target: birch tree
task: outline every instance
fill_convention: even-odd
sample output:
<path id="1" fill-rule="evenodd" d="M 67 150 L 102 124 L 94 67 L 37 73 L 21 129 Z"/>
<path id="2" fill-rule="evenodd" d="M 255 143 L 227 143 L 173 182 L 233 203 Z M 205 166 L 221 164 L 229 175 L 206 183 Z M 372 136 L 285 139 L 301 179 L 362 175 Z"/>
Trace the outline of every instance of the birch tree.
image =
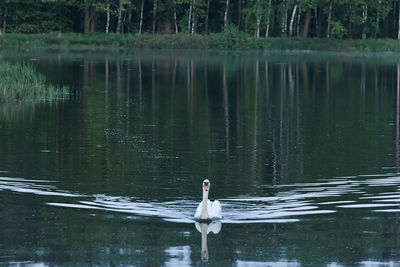
<path id="1" fill-rule="evenodd" d="M 139 36 L 142 32 L 143 18 L 143 16 L 144 0 L 141 0 L 140 16 L 139 23 Z"/>
<path id="2" fill-rule="evenodd" d="M 193 0 L 190 0 L 189 3 L 189 8 L 188 23 L 188 33 L 191 33 L 191 22 L 192 14 L 193 4 Z"/>
<path id="3" fill-rule="evenodd" d="M 400 0 L 399 0 L 398 5 L 398 30 L 397 39 L 399 39 L 400 41 Z"/>
<path id="4" fill-rule="evenodd" d="M 116 31 L 116 33 L 121 33 L 122 21 L 123 4 L 123 1 L 121 0 L 119 0 L 118 17 L 118 21 Z"/>
<path id="5" fill-rule="evenodd" d="M 109 33 L 110 17 L 110 1 L 108 0 L 107 2 L 106 11 L 107 17 L 106 24 L 105 33 L 107 34 Z"/>
<path id="6" fill-rule="evenodd" d="M 224 16 L 224 31 L 228 30 L 227 29 L 228 14 L 229 8 L 229 0 L 226 0 L 226 4 Z"/>
<path id="7" fill-rule="evenodd" d="M 260 31 L 261 17 L 261 13 L 260 0 L 257 0 L 257 4 L 255 5 L 257 5 L 256 9 L 257 7 L 256 22 L 256 29 L 255 36 L 258 37 L 260 36 Z"/>
<path id="8" fill-rule="evenodd" d="M 292 36 L 293 34 L 293 26 L 295 18 L 296 13 L 298 6 L 297 4 L 296 4 L 293 9 L 289 26 L 289 36 Z"/>
<path id="9" fill-rule="evenodd" d="M 157 0 L 153 0 L 153 13 L 152 28 L 152 33 L 154 34 L 156 29 L 156 25 L 157 11 Z"/>
<path id="10" fill-rule="evenodd" d="M 330 38 L 330 34 L 331 22 L 332 16 L 333 4 L 333 0 L 331 0 L 329 4 L 328 14 L 327 23 L 327 35 L 326 35 L 328 39 Z"/>
<path id="11" fill-rule="evenodd" d="M 267 38 L 269 37 L 270 23 L 271 12 L 273 7 L 272 6 L 272 2 L 273 1 L 269 0 L 268 9 L 267 8 L 266 23 L 266 32 L 265 37 Z"/>
<path id="12" fill-rule="evenodd" d="M 178 27 L 177 20 L 176 5 L 177 5 L 176 0 L 173 0 L 173 11 L 174 9 L 173 13 L 174 11 L 173 17 L 174 15 L 174 25 L 175 33 L 178 33 Z"/>

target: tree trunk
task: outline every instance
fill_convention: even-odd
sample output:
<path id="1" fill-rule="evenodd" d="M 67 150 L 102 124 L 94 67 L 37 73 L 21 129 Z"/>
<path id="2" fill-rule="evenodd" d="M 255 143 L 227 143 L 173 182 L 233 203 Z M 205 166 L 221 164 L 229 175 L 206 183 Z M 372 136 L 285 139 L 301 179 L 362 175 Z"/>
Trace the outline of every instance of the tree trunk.
<path id="1" fill-rule="evenodd" d="M 267 16 L 267 20 L 266 31 L 265 37 L 268 38 L 269 36 L 270 22 L 270 18 L 272 7 L 272 0 L 269 0 L 269 4 Z"/>
<path id="2" fill-rule="evenodd" d="M 109 33 L 110 17 L 110 3 L 111 2 L 107 1 L 107 17 L 106 26 L 106 30 L 105 31 L 107 35 Z"/>
<path id="3" fill-rule="evenodd" d="M 90 32 L 95 32 L 96 18 L 96 8 L 97 7 L 93 6 L 91 8 L 91 13 Z"/>
<path id="4" fill-rule="evenodd" d="M 327 28 L 327 37 L 329 40 L 330 36 L 330 29 L 331 25 L 332 11 L 333 1 L 330 2 L 328 17 Z"/>
<path id="5" fill-rule="evenodd" d="M 224 15 L 224 29 L 226 32 L 227 28 L 227 21 L 228 17 L 229 5 L 229 0 L 226 0 L 226 7 Z"/>
<path id="6" fill-rule="evenodd" d="M 208 28 L 209 16 L 210 0 L 208 0 L 207 3 L 206 17 L 205 28 L 205 33 L 207 36 L 208 32 Z"/>
<path id="7" fill-rule="evenodd" d="M 285 35 L 287 31 L 287 4 L 288 6 L 287 0 L 285 0 L 283 1 L 284 9 L 284 13 L 282 17 L 282 26 L 281 31 L 282 35 Z"/>
<path id="8" fill-rule="evenodd" d="M 188 23 L 188 33 L 191 33 L 191 25 L 192 11 L 192 7 L 193 9 L 192 4 L 192 0 L 190 0 L 189 12 Z"/>
<path id="9" fill-rule="evenodd" d="M 178 33 L 177 19 L 176 10 L 176 1 L 174 0 L 174 21 L 175 33 Z"/>
<path id="10" fill-rule="evenodd" d="M 157 6 L 157 0 L 153 0 L 153 20 L 152 31 L 153 35 L 155 33 L 156 23 Z"/>
<path id="11" fill-rule="evenodd" d="M 377 10 L 376 21 L 376 25 L 377 25 L 375 30 L 374 37 L 375 38 L 377 37 L 379 26 L 380 15 L 379 8 Z M 381 4 L 381 0 L 378 0 L 379 7 Z"/>
<path id="12" fill-rule="evenodd" d="M 88 1 L 85 1 L 85 7 L 84 26 L 84 33 L 88 33 L 93 32 L 95 31 L 96 13 L 96 7 L 91 5 L 89 5 Z"/>
<path id="13" fill-rule="evenodd" d="M 298 38 L 300 35 L 300 26 L 301 16 L 301 12 L 299 11 L 300 12 L 296 12 L 298 13 L 297 20 L 296 35 Z M 298 2 L 300 2 L 299 5 L 299 10 L 301 10 L 301 1 Z"/>
<path id="14" fill-rule="evenodd" d="M 399 12 L 398 19 L 398 37 L 396 38 L 400 39 L 400 0 L 399 0 L 398 5 L 399 5 L 398 8 Z"/>
<path id="15" fill-rule="evenodd" d="M 367 28 L 366 24 L 368 15 L 368 7 L 367 5 L 363 5 L 363 26 L 362 39 L 366 39 L 366 26 Z"/>
<path id="16" fill-rule="evenodd" d="M 293 10 L 290 22 L 289 29 L 289 36 L 292 36 L 293 34 L 293 28 L 294 20 L 297 8 L 298 7 L 297 4 L 296 4 Z"/>
<path id="17" fill-rule="evenodd" d="M 128 15 L 128 25 L 127 29 L 124 30 L 125 33 L 125 30 L 128 32 L 132 31 L 131 30 L 132 13 L 132 4 L 130 0 L 128 6 L 128 11 L 129 12 L 125 13 L 125 18 L 127 13 Z M 126 24 L 124 18 L 123 29 L 124 29 Z"/>
<path id="18" fill-rule="evenodd" d="M 316 36 L 319 37 L 318 17 L 318 8 L 314 8 L 314 12 L 315 22 Z"/>
<path id="19" fill-rule="evenodd" d="M 122 9 L 123 5 L 122 4 L 122 0 L 119 0 L 119 6 L 118 17 L 118 21 L 116 31 L 116 33 L 121 33 L 122 21 Z"/>
<path id="20" fill-rule="evenodd" d="M 144 1 L 145 0 L 142 0 L 141 5 L 140 17 L 139 28 L 139 35 L 141 34 L 142 30 L 143 15 Z"/>
<path id="21" fill-rule="evenodd" d="M 90 22 L 89 18 L 90 16 L 90 10 L 89 12 L 90 8 L 89 4 L 86 0 L 85 2 L 85 6 L 84 21 L 84 33 L 89 33 L 90 26 L 89 28 Z"/>
<path id="22" fill-rule="evenodd" d="M 7 10 L 7 6 L 4 11 L 3 22 L 2 33 L 5 33 L 6 29 L 6 24 Z"/>
<path id="23" fill-rule="evenodd" d="M 123 12 L 123 17 L 121 25 L 121 32 L 122 34 L 125 33 L 125 28 L 126 22 L 127 12 L 125 12 L 127 11 Z"/>
<path id="24" fill-rule="evenodd" d="M 303 32 L 302 36 L 305 37 L 307 37 L 308 36 L 309 26 L 311 18 L 311 8 L 308 8 L 306 15 L 305 21 L 304 24 Z"/>
<path id="25" fill-rule="evenodd" d="M 191 31 L 192 35 L 194 33 L 196 33 L 196 19 L 195 15 L 196 9 L 196 0 L 193 0 L 193 4 L 192 19 L 192 27 Z"/>
<path id="26" fill-rule="evenodd" d="M 242 0 L 238 0 L 238 12 L 237 16 L 238 16 L 237 25 L 239 32 L 241 28 L 241 4 Z"/>
<path id="27" fill-rule="evenodd" d="M 347 36 L 348 39 L 352 39 L 353 35 L 353 24 L 349 21 L 348 25 Z"/>
<path id="28" fill-rule="evenodd" d="M 257 16 L 256 27 L 255 36 L 258 38 L 260 36 L 260 32 L 261 16 L 260 4 L 259 1 L 261 0 L 258 0 L 257 3 L 258 7 L 257 8 Z"/>

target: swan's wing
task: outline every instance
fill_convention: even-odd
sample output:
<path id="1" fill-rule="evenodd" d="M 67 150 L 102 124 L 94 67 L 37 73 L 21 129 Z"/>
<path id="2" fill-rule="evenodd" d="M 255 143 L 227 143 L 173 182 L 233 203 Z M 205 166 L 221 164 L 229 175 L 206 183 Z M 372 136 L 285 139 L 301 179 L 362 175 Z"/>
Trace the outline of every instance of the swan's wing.
<path id="1" fill-rule="evenodd" d="M 208 207 L 209 217 L 212 219 L 220 219 L 222 218 L 221 211 L 221 205 L 219 201 L 217 200 L 213 201 L 215 202 L 208 202 Z"/>
<path id="2" fill-rule="evenodd" d="M 199 219 L 201 215 L 202 209 L 202 201 L 201 201 L 198 206 L 195 213 L 194 217 L 195 219 Z"/>

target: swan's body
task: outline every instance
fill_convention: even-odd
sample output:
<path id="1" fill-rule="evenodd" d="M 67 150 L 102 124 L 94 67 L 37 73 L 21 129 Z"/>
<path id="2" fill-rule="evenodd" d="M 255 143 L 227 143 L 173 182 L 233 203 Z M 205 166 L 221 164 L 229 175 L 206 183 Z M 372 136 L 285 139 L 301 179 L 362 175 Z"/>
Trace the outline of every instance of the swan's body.
<path id="1" fill-rule="evenodd" d="M 212 201 L 208 200 L 208 196 L 210 185 L 210 183 L 208 179 L 207 179 L 203 181 L 203 199 L 198 206 L 195 213 L 194 218 L 197 219 L 205 221 L 208 220 L 222 219 L 221 210 L 221 205 L 219 201 L 218 200 Z"/>
<path id="2" fill-rule="evenodd" d="M 196 210 L 195 215 L 194 217 L 197 219 L 206 220 L 210 219 L 211 220 L 216 219 L 220 219 L 222 218 L 221 213 L 221 205 L 219 201 L 217 200 L 213 201 L 207 200 L 207 208 L 205 209 L 203 209 L 203 201 L 201 201 Z M 202 214 L 203 212 L 203 217 L 201 216 Z M 204 210 L 205 212 L 202 211 Z"/>

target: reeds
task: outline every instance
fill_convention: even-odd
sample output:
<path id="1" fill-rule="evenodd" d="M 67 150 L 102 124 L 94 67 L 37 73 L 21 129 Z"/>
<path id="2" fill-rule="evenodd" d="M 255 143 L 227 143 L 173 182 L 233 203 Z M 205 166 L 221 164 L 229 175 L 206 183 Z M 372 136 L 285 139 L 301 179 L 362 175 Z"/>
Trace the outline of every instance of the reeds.
<path id="1" fill-rule="evenodd" d="M 44 75 L 40 73 L 31 65 L 23 65 L 18 63 L 0 62 L 0 101 L 46 101 L 63 100 L 69 97 L 69 88 L 64 86 L 54 86 L 46 83 L 46 79 Z"/>

